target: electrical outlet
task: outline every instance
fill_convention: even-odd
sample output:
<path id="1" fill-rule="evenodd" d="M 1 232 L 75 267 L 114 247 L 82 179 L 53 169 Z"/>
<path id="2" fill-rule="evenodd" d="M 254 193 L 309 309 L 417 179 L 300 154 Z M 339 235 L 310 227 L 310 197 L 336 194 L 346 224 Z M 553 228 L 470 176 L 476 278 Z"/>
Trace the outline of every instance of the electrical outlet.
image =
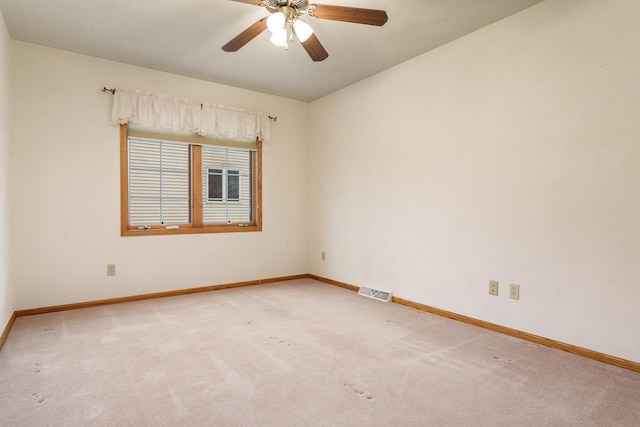
<path id="1" fill-rule="evenodd" d="M 107 276 L 115 276 L 116 274 L 116 265 L 114 264 L 107 264 Z"/>
<path id="2" fill-rule="evenodd" d="M 325 261 L 326 259 L 326 252 L 324 251 L 321 252 L 321 257 L 322 261 Z"/>
<path id="3" fill-rule="evenodd" d="M 519 290 L 520 286 L 517 284 L 510 284 L 509 298 L 517 300 L 519 300 Z"/>
<path id="4" fill-rule="evenodd" d="M 489 294 L 497 296 L 498 294 L 499 285 L 498 281 L 491 280 L 489 283 Z"/>

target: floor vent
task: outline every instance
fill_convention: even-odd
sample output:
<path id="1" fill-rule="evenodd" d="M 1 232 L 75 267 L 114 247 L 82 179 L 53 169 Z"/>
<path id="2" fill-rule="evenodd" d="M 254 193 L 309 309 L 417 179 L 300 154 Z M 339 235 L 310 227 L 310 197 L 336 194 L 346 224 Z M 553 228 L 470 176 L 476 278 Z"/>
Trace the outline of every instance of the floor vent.
<path id="1" fill-rule="evenodd" d="M 360 287 L 358 293 L 359 295 L 385 302 L 389 302 L 391 299 L 391 292 L 387 292 L 373 289 L 365 287 Z"/>

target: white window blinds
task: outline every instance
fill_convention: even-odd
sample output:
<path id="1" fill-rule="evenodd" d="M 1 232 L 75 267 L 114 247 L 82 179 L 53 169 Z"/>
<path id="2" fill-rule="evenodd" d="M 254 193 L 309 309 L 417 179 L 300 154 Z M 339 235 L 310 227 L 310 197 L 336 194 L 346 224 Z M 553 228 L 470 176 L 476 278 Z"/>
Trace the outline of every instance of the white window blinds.
<path id="1" fill-rule="evenodd" d="M 135 226 L 168 225 L 188 224 L 190 220 L 190 145 L 158 140 L 150 140 L 129 137 L 129 224 Z"/>
<path id="2" fill-rule="evenodd" d="M 239 149 L 226 147 L 208 146 L 202 146 L 203 176 L 203 223 L 248 223 L 252 221 L 252 212 L 251 151 L 246 149 Z"/>

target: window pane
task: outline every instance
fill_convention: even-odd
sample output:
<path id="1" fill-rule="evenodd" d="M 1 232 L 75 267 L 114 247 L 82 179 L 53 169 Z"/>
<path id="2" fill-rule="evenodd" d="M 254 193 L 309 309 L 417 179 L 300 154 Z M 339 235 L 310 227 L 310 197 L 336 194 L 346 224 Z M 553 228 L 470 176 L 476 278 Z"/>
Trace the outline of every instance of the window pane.
<path id="1" fill-rule="evenodd" d="M 202 147 L 203 174 L 206 184 L 203 184 L 203 220 L 204 224 L 225 223 L 248 223 L 252 221 L 252 188 L 251 179 L 252 173 L 251 150 L 246 150 L 208 145 Z M 209 197 L 211 193 L 209 182 L 211 173 L 215 168 L 221 176 L 215 183 L 217 194 L 215 198 Z"/>
<path id="2" fill-rule="evenodd" d="M 129 138 L 129 225 L 189 224 L 190 220 L 190 179 L 189 175 L 190 161 L 189 145 L 132 138 Z"/>
<path id="3" fill-rule="evenodd" d="M 236 202 L 240 201 L 240 175 L 239 171 L 228 171 L 227 181 L 228 183 L 228 197 L 227 195 L 228 200 Z"/>
<path id="4" fill-rule="evenodd" d="M 218 169 L 209 169 L 208 180 L 208 196 L 207 194 L 209 200 L 223 200 L 223 179 L 222 170 Z"/>

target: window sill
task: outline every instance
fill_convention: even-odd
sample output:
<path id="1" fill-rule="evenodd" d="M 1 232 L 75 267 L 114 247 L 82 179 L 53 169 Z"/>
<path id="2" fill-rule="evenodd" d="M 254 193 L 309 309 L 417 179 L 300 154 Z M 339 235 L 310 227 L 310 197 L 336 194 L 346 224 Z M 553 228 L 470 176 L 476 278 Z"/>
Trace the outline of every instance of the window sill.
<path id="1" fill-rule="evenodd" d="M 195 228 L 186 226 L 182 228 L 175 229 L 155 228 L 144 230 L 132 229 L 122 230 L 120 235 L 124 237 L 139 236 L 173 235 L 196 234 L 221 233 L 244 232 L 258 232 L 262 231 L 261 227 L 255 224 L 251 224 L 246 226 L 240 226 L 236 224 L 232 224 L 226 225 L 207 226 Z"/>

